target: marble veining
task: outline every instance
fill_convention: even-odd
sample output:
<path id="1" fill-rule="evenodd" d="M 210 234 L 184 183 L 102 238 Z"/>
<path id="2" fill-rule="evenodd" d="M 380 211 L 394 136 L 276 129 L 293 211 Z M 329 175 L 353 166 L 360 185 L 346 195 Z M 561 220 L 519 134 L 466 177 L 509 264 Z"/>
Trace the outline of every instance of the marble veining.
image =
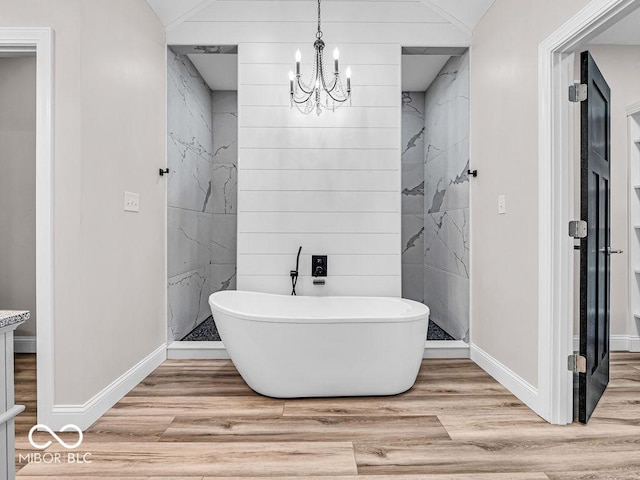
<path id="1" fill-rule="evenodd" d="M 236 204 L 237 194 L 237 165 L 229 163 L 215 163 L 212 168 L 212 175 L 210 183 L 213 187 L 213 200 L 212 208 L 214 213 L 235 214 L 237 206 Z"/>
<path id="2" fill-rule="evenodd" d="M 426 265 L 437 268 L 469 279 L 469 241 L 468 218 L 468 208 L 426 215 L 425 220 L 424 260 Z"/>
<path id="3" fill-rule="evenodd" d="M 469 167 L 469 83 L 468 54 L 451 57 L 428 89 L 425 96 L 425 127 L 424 151 L 425 173 L 425 212 L 433 213 L 456 208 L 466 208 L 469 202 L 468 191 L 468 177 L 466 173 Z"/>
<path id="4" fill-rule="evenodd" d="M 211 284 L 210 265 L 179 275 L 170 278 L 168 284 L 168 335 L 171 340 L 179 340 L 209 316 L 208 298 L 211 293 Z"/>
<path id="5" fill-rule="evenodd" d="M 402 92 L 402 274 L 403 296 L 427 304 L 430 308 L 433 322 L 456 339 L 468 339 L 469 318 L 469 175 L 469 90 L 468 54 L 458 57 L 451 57 L 426 92 Z"/>
<path id="6" fill-rule="evenodd" d="M 425 99 L 424 201 L 424 300 L 430 307 L 432 320 L 456 339 L 468 339 L 469 324 L 469 177 L 467 172 L 469 168 L 469 61 L 468 54 L 451 57 L 426 92 Z"/>
<path id="7" fill-rule="evenodd" d="M 30 318 L 30 311 L 0 310 L 0 328 L 3 328 L 11 326 L 27 320 Z"/>
<path id="8" fill-rule="evenodd" d="M 214 153 L 211 177 L 213 186 L 212 209 L 214 213 L 213 229 L 211 239 L 212 252 L 211 261 L 211 281 L 212 291 L 236 289 L 237 215 L 237 184 L 238 180 L 237 157 L 237 91 L 213 91 L 211 99 L 213 118 L 213 149 Z"/>
<path id="9" fill-rule="evenodd" d="M 424 203 L 424 147 L 425 119 L 424 114 L 425 92 L 402 92 L 402 101 L 401 116 L 402 122 L 401 187 L 402 221 L 401 237 L 402 245 L 402 291 L 404 297 L 417 301 L 423 301 L 424 290 L 423 283 L 424 223 L 423 207 Z"/>
<path id="10" fill-rule="evenodd" d="M 168 136 L 168 162 L 169 172 L 167 188 L 168 206 L 203 212 L 212 212 L 211 197 L 211 171 L 213 160 L 212 111 L 210 90 L 186 55 L 175 55 L 172 50 L 168 48 L 168 83 L 167 90 L 168 112 L 167 120 Z"/>
<path id="11" fill-rule="evenodd" d="M 167 124 L 168 166 L 170 170 L 168 177 L 168 286 L 169 340 L 179 340 L 209 316 L 208 296 L 218 290 L 235 288 L 236 224 L 237 194 L 237 92 L 231 91 L 219 92 L 211 91 L 187 56 L 177 54 L 168 49 L 168 115 Z"/>

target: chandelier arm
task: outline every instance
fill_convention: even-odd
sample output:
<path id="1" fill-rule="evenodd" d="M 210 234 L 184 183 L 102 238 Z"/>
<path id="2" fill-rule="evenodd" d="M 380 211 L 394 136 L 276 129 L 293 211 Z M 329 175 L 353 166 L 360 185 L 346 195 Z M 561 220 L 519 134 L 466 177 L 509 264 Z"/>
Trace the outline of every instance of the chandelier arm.
<path id="1" fill-rule="evenodd" d="M 349 95 L 343 98 L 339 98 L 335 97 L 328 91 L 326 91 L 327 95 L 333 100 L 337 102 L 342 103 L 346 102 L 349 98 Z"/>
<path id="2" fill-rule="evenodd" d="M 308 102 L 316 92 L 315 81 L 312 85 L 308 90 L 300 81 L 300 77 L 298 77 L 298 85 L 300 89 L 306 96 L 293 96 L 293 100 L 295 103 L 302 104 Z M 316 75 L 317 77 L 317 72 Z"/>
<path id="3" fill-rule="evenodd" d="M 313 86 L 310 91 L 301 83 L 300 78 L 299 76 L 297 79 L 297 84 L 300 90 L 305 94 L 312 94 L 314 90 Z"/>
<path id="4" fill-rule="evenodd" d="M 306 103 L 313 96 L 314 92 L 313 90 L 310 92 L 305 92 L 306 96 L 298 96 L 294 95 L 292 96 L 292 100 L 296 103 Z"/>
<path id="5" fill-rule="evenodd" d="M 342 99 L 335 97 L 332 93 L 336 88 L 338 84 L 338 79 L 336 75 L 333 82 L 331 88 L 327 87 L 324 76 L 324 66 L 320 63 L 319 65 L 321 82 L 324 90 L 329 97 L 333 100 L 337 102 L 342 103 L 346 101 L 349 97 L 347 96 Z"/>
<path id="6" fill-rule="evenodd" d="M 306 99 L 302 100 L 299 100 L 295 98 L 292 99 L 294 103 L 299 105 L 304 104 L 306 104 L 309 100 L 311 96 L 310 94 Z"/>
<path id="7" fill-rule="evenodd" d="M 335 90 L 338 85 L 338 78 L 335 74 L 333 78 L 333 79 L 329 86 L 326 85 L 326 82 L 323 81 L 323 85 L 326 91 L 329 93 Z"/>

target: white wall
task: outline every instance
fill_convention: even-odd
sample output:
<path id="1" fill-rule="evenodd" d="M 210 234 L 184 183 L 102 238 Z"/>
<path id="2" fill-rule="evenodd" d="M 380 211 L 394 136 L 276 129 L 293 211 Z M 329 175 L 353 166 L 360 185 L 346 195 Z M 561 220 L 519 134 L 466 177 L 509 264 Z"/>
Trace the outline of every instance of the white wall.
<path id="1" fill-rule="evenodd" d="M 473 31 L 471 55 L 471 168 L 478 169 L 478 177 L 472 180 L 471 197 L 471 256 L 472 270 L 477 279 L 472 281 L 471 306 L 472 313 L 471 340 L 474 348 L 482 350 L 534 387 L 538 384 L 538 117 L 538 44 L 587 4 L 587 0 L 568 0 L 561 2 L 553 0 L 497 0 Z M 506 193 L 507 215 L 497 215 L 497 196 Z"/>
<path id="2" fill-rule="evenodd" d="M 611 88 L 611 246 L 615 249 L 623 249 L 624 253 L 611 256 L 611 326 L 611 335 L 627 335 L 638 336 L 638 332 L 628 308 L 628 264 L 629 260 L 628 249 L 629 222 L 628 215 L 628 144 L 626 107 L 640 101 L 640 46 L 620 45 L 590 45 L 580 50 L 589 50 Z M 580 178 L 580 108 L 576 105 L 574 119 L 575 163 L 575 198 L 576 214 L 579 215 L 580 196 L 579 192 Z M 579 303 L 576 303 L 575 314 L 574 335 L 579 335 Z M 576 52 L 575 80 L 580 81 L 580 55 Z M 579 275 L 579 265 L 576 265 L 576 275 Z"/>
<path id="3" fill-rule="evenodd" d="M 346 106 L 334 113 L 304 115 L 288 107 L 287 73 L 298 44 L 292 43 L 265 44 L 259 43 L 242 43 L 239 50 L 239 136 L 238 289 L 290 293 L 289 269 L 295 269 L 295 257 L 299 244 L 304 248 L 297 291 L 301 294 L 323 294 L 400 296 L 401 290 L 400 263 L 400 80 L 399 47 L 394 45 L 341 45 L 343 65 L 351 65 L 354 72 L 353 89 L 353 106 Z M 327 254 L 329 276 L 325 287 L 312 286 L 310 254 Z M 394 80 L 385 86 L 369 87 L 354 79 L 373 64 Z M 302 59 L 312 58 L 311 50 L 305 47 Z"/>
<path id="4" fill-rule="evenodd" d="M 298 291 L 305 294 L 328 294 L 401 295 L 400 184 L 400 45 L 467 45 L 469 37 L 418 1 L 406 2 L 400 9 L 394 2 L 329 2 L 323 5 L 323 32 L 329 59 L 334 46 L 340 46 L 342 69 L 351 64 L 353 72 L 353 106 L 346 106 L 333 113 L 305 116 L 289 108 L 288 71 L 292 68 L 296 49 L 300 48 L 303 54 L 303 73 L 309 71 L 316 26 L 316 3 L 307 1 L 279 2 L 259 1 L 255 2 L 216 2 L 167 34 L 168 44 L 239 44 L 239 116 L 238 289 L 290 293 L 289 271 L 294 268 L 298 246 L 303 246 Z M 310 254 L 327 254 L 329 276 L 326 287 L 312 287 L 310 274 Z"/>
<path id="5" fill-rule="evenodd" d="M 35 185 L 36 83 L 36 56 L 0 58 L 0 229 L 0 309 L 19 310 L 30 310 L 31 318 L 16 330 L 16 336 L 36 336 L 35 235 Z"/>
<path id="6" fill-rule="evenodd" d="M 165 342 L 166 285 L 164 271 L 165 245 L 165 180 L 156 174 L 165 161 L 165 52 L 163 27 L 144 0 L 119 0 L 104 2 L 85 0 L 12 0 L 1 3 L 0 12 L 3 26 L 51 26 L 55 32 L 54 70 L 55 120 L 54 209 L 55 233 L 55 324 L 54 335 L 55 369 L 55 404 L 82 405 Z M 141 211 L 137 214 L 123 212 L 123 193 L 126 189 L 140 194 Z"/>

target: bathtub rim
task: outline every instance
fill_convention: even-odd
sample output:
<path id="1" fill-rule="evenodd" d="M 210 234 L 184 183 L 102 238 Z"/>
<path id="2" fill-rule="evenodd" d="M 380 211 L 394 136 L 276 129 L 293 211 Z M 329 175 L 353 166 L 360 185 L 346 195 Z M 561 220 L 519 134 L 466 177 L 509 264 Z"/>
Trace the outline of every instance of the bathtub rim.
<path id="1" fill-rule="evenodd" d="M 428 320 L 430 315 L 429 307 L 421 303 L 398 297 L 387 297 L 377 296 L 373 297 L 357 296 L 325 296 L 321 297 L 309 296 L 300 296 L 296 298 L 320 298 L 324 299 L 339 298 L 348 298 L 356 300 L 366 300 L 372 298 L 386 299 L 402 303 L 409 306 L 410 310 L 401 315 L 390 315 L 377 317 L 364 315 L 323 317 L 317 316 L 298 316 L 292 317 L 263 314 L 251 314 L 226 307 L 212 300 L 214 296 L 229 295 L 233 292 L 244 293 L 252 295 L 271 297 L 293 297 L 288 295 L 233 290 L 235 291 L 221 291 L 212 293 L 209 297 L 208 302 L 211 309 L 215 309 L 237 319 L 256 322 L 299 324 L 335 324 L 383 323 L 392 324 L 409 323 L 419 321 Z"/>

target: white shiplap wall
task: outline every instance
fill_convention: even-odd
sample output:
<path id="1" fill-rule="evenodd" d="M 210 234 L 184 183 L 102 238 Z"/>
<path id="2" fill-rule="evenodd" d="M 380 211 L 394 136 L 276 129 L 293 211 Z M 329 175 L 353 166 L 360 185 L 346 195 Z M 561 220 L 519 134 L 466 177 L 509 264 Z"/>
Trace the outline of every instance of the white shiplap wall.
<path id="1" fill-rule="evenodd" d="M 289 98 L 285 82 L 296 48 L 303 47 L 303 60 L 313 57 L 311 46 L 294 43 L 242 43 L 239 49 L 239 166 L 238 257 L 238 289 L 288 293 L 290 288 L 289 270 L 294 269 L 296 252 L 299 245 L 303 246 L 298 291 L 303 294 L 401 295 L 400 244 L 400 133 L 399 129 L 400 101 L 400 50 L 397 44 L 340 44 L 342 65 L 351 65 L 353 73 L 353 104 L 331 112 L 306 116 L 288 107 Z M 327 254 L 329 275 L 325 287 L 312 286 L 310 254 Z M 364 72 L 377 68 L 380 78 Z M 382 79 L 387 83 L 381 85 L 366 85 Z M 303 72 L 311 70 L 309 65 L 303 65 Z M 329 56 L 333 45 L 327 45 Z"/>
<path id="2" fill-rule="evenodd" d="M 400 76 L 401 46 L 468 46 L 469 37 L 418 1 L 396 2 L 323 2 L 323 29 L 328 61 L 335 46 L 340 47 L 342 71 L 350 64 L 352 71 L 353 104 L 335 111 L 305 116 L 289 108 L 288 77 L 298 47 L 303 53 L 302 74 L 310 72 L 315 34 L 315 1 L 218 1 L 167 33 L 168 44 L 239 44 L 238 128 L 238 289 L 283 293 L 290 292 L 289 270 L 293 269 L 298 245 L 303 245 L 298 292 L 302 294 L 375 295 L 397 296 L 401 295 L 400 128 L 401 81 Z M 311 274 L 311 254 L 327 254 L 329 275 L 325 287 L 313 287 Z"/>

